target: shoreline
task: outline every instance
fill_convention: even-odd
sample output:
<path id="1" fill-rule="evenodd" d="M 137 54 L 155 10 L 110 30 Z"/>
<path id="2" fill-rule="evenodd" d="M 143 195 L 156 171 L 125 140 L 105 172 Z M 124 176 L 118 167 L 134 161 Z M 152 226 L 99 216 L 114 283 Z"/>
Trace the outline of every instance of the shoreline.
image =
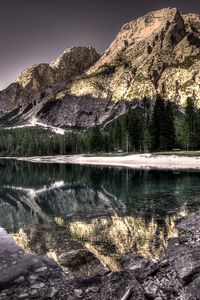
<path id="1" fill-rule="evenodd" d="M 0 228 L 0 257 L 2 262 L 1 266 L 0 283 L 0 299 L 4 300 L 11 299 L 56 299 L 61 300 L 66 298 L 73 299 L 97 300 L 112 299 L 133 299 L 138 300 L 157 299 L 161 300 L 168 299 L 176 300 L 185 299 L 199 299 L 200 287 L 200 272 L 199 268 L 200 260 L 200 241 L 199 237 L 200 231 L 200 213 L 193 213 L 178 220 L 176 226 L 179 233 L 179 236 L 169 240 L 164 258 L 160 260 L 152 259 L 146 259 L 135 252 L 125 255 L 123 261 L 123 269 L 119 272 L 113 272 L 105 267 L 86 249 L 71 251 L 68 250 L 59 256 L 59 261 L 70 268 L 66 273 L 57 262 L 51 258 L 43 255 L 31 254 L 26 253 L 23 249 L 16 245 L 13 239 L 4 229 Z M 98 264 L 90 275 L 85 274 L 79 275 L 76 272 L 77 263 L 81 269 L 88 263 L 94 264 L 95 260 Z M 128 292 L 129 298 L 126 297 Z"/>
<path id="2" fill-rule="evenodd" d="M 47 156 L 19 157 L 0 157 L 0 159 L 11 159 L 21 161 L 25 161 L 35 163 L 50 163 L 69 164 L 92 165 L 109 166 L 113 166 L 126 167 L 136 169 L 161 169 L 172 170 L 181 169 L 200 170 L 200 157 L 193 157 L 173 155 L 154 155 L 149 153 L 147 154 L 134 154 L 123 156 L 87 156 L 83 154 L 79 155 L 69 155 Z"/>

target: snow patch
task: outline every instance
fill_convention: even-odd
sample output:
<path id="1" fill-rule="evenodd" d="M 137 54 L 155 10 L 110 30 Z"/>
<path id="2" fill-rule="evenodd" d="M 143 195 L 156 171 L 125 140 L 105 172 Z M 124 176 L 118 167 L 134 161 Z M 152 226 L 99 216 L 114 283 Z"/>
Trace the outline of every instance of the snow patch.
<path id="1" fill-rule="evenodd" d="M 60 135 L 64 135 L 65 134 L 65 130 L 59 127 L 57 127 L 45 124 L 46 123 L 38 122 L 37 119 L 38 118 L 32 117 L 29 123 L 22 125 L 15 126 L 11 127 L 7 127 L 4 129 L 14 129 L 21 128 L 34 127 L 38 126 L 43 128 L 47 130 L 48 129 L 53 132 Z"/>
<path id="2" fill-rule="evenodd" d="M 57 134 L 63 135 L 65 134 L 65 130 L 61 128 L 45 124 L 46 123 L 39 122 L 38 123 L 37 118 L 33 117 L 32 118 L 30 122 L 31 126 L 37 126 L 44 127 L 46 129 L 50 129 L 51 131 L 56 133 Z"/>

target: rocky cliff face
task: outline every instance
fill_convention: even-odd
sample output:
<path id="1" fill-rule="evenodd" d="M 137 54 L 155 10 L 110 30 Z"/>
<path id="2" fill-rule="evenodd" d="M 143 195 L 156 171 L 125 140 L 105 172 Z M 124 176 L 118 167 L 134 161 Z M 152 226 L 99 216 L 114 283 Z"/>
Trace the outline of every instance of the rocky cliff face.
<path id="1" fill-rule="evenodd" d="M 169 8 L 154 12 L 149 13 L 143 17 L 124 25 L 114 41 L 98 62 L 87 71 L 81 79 L 74 82 L 71 87 L 72 93 L 78 94 L 91 93 L 98 98 L 100 93 L 103 98 L 111 97 L 115 100 L 125 99 L 127 100 L 140 99 L 146 96 L 153 98 L 159 92 L 165 97 L 171 100 L 183 103 L 187 97 L 195 95 L 197 99 L 200 97 L 199 86 L 200 79 L 199 75 L 200 55 L 200 18 L 196 15 L 182 15 L 176 8 Z"/>
<path id="2" fill-rule="evenodd" d="M 56 84 L 66 82 L 72 79 L 76 76 L 82 73 L 88 68 L 94 64 L 100 57 L 94 49 L 90 47 L 74 47 L 65 50 L 57 59 L 50 64 L 42 64 L 34 65 L 27 69 L 22 72 L 16 80 L 23 89 L 27 89 L 29 91 L 41 92 L 49 88 Z"/>
<path id="3" fill-rule="evenodd" d="M 29 104 L 29 114 L 23 118 L 19 114 L 17 118 L 25 122 L 33 116 L 52 125 L 67 127 L 69 126 L 88 127 L 93 125 L 97 122 L 103 124 L 102 120 L 104 112 L 108 119 L 120 115 L 112 114 L 112 110 L 102 109 L 103 100 L 109 107 L 118 106 L 121 100 L 131 102 L 133 105 L 146 96 L 153 100 L 156 94 L 160 93 L 167 99 L 174 101 L 178 104 L 183 104 L 188 96 L 194 96 L 198 101 L 200 97 L 200 16 L 193 14 L 183 15 L 175 8 L 169 8 L 158 11 L 149 13 L 143 17 L 124 25 L 114 41 L 101 57 L 96 52 L 93 48 L 84 48 L 80 47 L 68 49 L 56 60 L 50 64 L 42 64 L 33 66 L 22 72 L 14 84 L 0 94 L 0 99 L 2 103 L 2 115 L 7 105 L 9 109 L 17 105 L 25 106 Z M 85 117 L 80 121 L 80 115 Z M 70 109 L 68 103 L 73 106 Z M 61 110 L 64 117 L 60 115 Z M 4 120 L 11 118 L 7 116 Z M 19 112 L 24 116 L 24 112 Z"/>
<path id="4" fill-rule="evenodd" d="M 49 97 L 56 91 L 61 87 L 66 85 L 68 81 L 81 74 L 88 68 L 94 64 L 100 57 L 93 47 L 74 47 L 65 50 L 62 55 L 50 64 L 42 64 L 34 65 L 28 68 L 21 73 L 16 80 L 15 84 L 12 84 L 5 90 L 0 93 L 0 101 L 3 103 L 7 102 L 10 105 L 4 105 L 4 112 L 7 111 L 16 106 L 21 106 L 24 108 L 31 103 L 31 104 L 35 105 L 39 103 L 44 99 Z"/>

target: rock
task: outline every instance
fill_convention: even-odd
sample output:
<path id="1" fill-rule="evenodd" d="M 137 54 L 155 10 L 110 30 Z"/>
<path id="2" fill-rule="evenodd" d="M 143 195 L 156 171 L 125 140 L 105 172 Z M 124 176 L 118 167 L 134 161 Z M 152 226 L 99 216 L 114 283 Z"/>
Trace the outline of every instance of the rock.
<path id="1" fill-rule="evenodd" d="M 15 283 L 19 284 L 24 282 L 25 280 L 24 276 L 21 276 L 15 280 Z"/>
<path id="2" fill-rule="evenodd" d="M 58 292 L 58 289 L 54 287 L 52 287 L 49 289 L 48 290 L 46 294 L 46 297 L 52 299 L 54 299 L 56 296 Z"/>
<path id="3" fill-rule="evenodd" d="M 75 289 L 74 292 L 76 296 L 80 298 L 83 293 L 84 292 L 80 289 Z"/>
<path id="4" fill-rule="evenodd" d="M 127 255 L 122 262 L 124 269 L 119 272 L 96 272 L 94 267 L 92 276 L 76 274 L 76 268 L 83 268 L 85 264 L 93 262 L 95 258 L 92 253 L 84 248 L 66 252 L 59 256 L 59 261 L 70 267 L 70 272 L 66 273 L 47 257 L 25 254 L 19 247 L 15 246 L 13 241 L 3 230 L 4 241 L 0 240 L 0 256 L 1 260 L 0 285 L 0 300 L 14 299 L 70 299 L 101 300 L 108 299 L 117 300 L 129 297 L 130 300 L 195 300 L 200 299 L 200 265 L 199 260 L 200 246 L 198 241 L 199 233 L 198 229 L 200 224 L 199 214 L 194 214 L 183 219 L 178 223 L 179 233 L 179 237 L 172 239 L 169 243 L 166 255 L 163 261 L 160 262 L 154 259 L 146 260 L 135 254 Z M 80 243 L 74 243 L 78 248 Z M 17 265 L 12 265 L 14 260 Z M 17 266 L 17 270 L 13 269 Z"/>
<path id="5" fill-rule="evenodd" d="M 30 255 L 29 255 L 21 258 L 15 265 L 11 265 L 5 269 L 3 270 L 1 270 L 0 277 L 0 288 L 2 288 L 6 287 L 10 285 L 18 278 L 27 274 L 34 264 L 35 266 L 36 264 L 34 261 L 34 256 Z"/>
<path id="6" fill-rule="evenodd" d="M 186 289 L 187 290 L 183 293 L 182 298 L 184 300 L 189 299 L 193 300 L 191 299 L 200 299 L 200 276 L 198 277 L 191 282 Z"/>
<path id="7" fill-rule="evenodd" d="M 97 286 L 92 286 L 85 291 L 87 292 L 98 293 L 100 290 L 101 289 Z"/>
<path id="8" fill-rule="evenodd" d="M 41 282 L 39 283 L 37 283 L 32 286 L 32 289 L 37 289 L 35 290 L 40 289 L 46 286 L 45 285 L 45 284 Z"/>
<path id="9" fill-rule="evenodd" d="M 142 265 L 145 263 L 145 259 L 142 257 L 134 253 L 130 253 L 132 254 L 128 254 L 125 258 L 124 257 L 121 264 L 122 264 L 123 269 L 136 270 L 136 271 L 141 269 Z"/>
<path id="10" fill-rule="evenodd" d="M 182 219 L 178 222 L 177 227 L 180 230 L 178 231 L 189 232 L 191 234 L 199 232 L 200 228 L 200 214 L 198 213 L 193 213 L 188 216 Z"/>
<path id="11" fill-rule="evenodd" d="M 150 259 L 152 260 L 144 261 L 141 267 L 140 272 L 139 278 L 145 279 L 144 278 L 148 277 L 153 274 L 157 271 L 159 270 L 159 264 L 157 260 L 155 259 Z"/>
<path id="12" fill-rule="evenodd" d="M 153 282 L 151 282 L 145 290 L 149 295 L 155 295 L 153 296 L 155 299 L 156 292 L 157 294 L 158 286 Z"/>
<path id="13" fill-rule="evenodd" d="M 29 295 L 28 293 L 21 293 L 20 295 L 19 293 L 18 299 L 26 299 L 30 296 Z"/>
<path id="14" fill-rule="evenodd" d="M 135 104 L 122 101 L 118 103 L 113 102 L 109 99 L 99 99 L 95 98 L 90 95 L 77 96 L 75 95 L 67 94 L 61 101 L 56 99 L 52 99 L 51 103 L 47 102 L 37 111 L 36 118 L 49 125 L 53 125 L 57 127 L 62 126 L 68 128 L 72 127 L 73 128 L 85 128 L 94 126 L 97 119 L 101 126 L 105 125 L 110 119 L 114 119 L 120 116 L 131 108 Z"/>
<path id="15" fill-rule="evenodd" d="M 37 280 L 38 278 L 38 276 L 36 275 L 30 275 L 29 278 L 30 281 L 33 282 Z"/>
<path id="16" fill-rule="evenodd" d="M 89 94 L 96 95 L 101 94 L 101 97 L 106 99 L 110 94 L 114 100 L 124 99 L 128 100 L 135 99 L 141 99 L 146 95 L 152 99 L 157 91 L 173 101 L 184 103 L 187 96 L 192 95 L 193 91 L 196 95 L 199 95 L 198 85 L 200 78 L 199 70 L 200 48 L 200 34 L 199 30 L 200 18 L 196 15 L 191 14 L 187 15 L 183 15 L 175 8 L 169 8 L 158 11 L 152 12 L 123 26 L 119 33 L 108 49 L 95 65 L 88 70 L 85 77 L 73 83 L 71 89 L 76 95 Z M 94 80 L 101 86 L 103 85 L 104 89 L 100 90 L 97 84 L 93 87 Z"/>
<path id="17" fill-rule="evenodd" d="M 101 58 L 92 47 L 75 47 L 65 50 L 61 56 L 50 64 L 41 64 L 32 66 L 22 72 L 14 83 L 0 93 L 1 108 L 0 113 L 0 125 L 14 125 L 26 123 L 34 118 L 54 126 L 86 128 L 92 126 L 97 122 L 102 126 L 129 109 L 129 105 L 122 103 L 132 100 L 136 103 L 143 99 L 147 94 L 149 99 L 155 99 L 155 95 L 159 93 L 165 98 L 174 101 L 177 105 L 184 104 L 188 96 L 195 96 L 196 100 L 200 98 L 200 17 L 194 14 L 183 14 L 175 8 L 168 8 L 149 13 L 124 25 L 113 42 Z"/>
<path id="18" fill-rule="evenodd" d="M 102 279 L 102 283 L 100 293 L 100 299 L 109 299 L 116 300 L 120 299 L 124 296 L 127 291 L 127 287 L 132 289 L 131 290 L 131 291 L 129 299 L 146 300 L 144 290 L 140 284 L 135 278 L 134 273 L 133 271 L 125 271 L 121 272 L 111 273 L 110 275 L 106 276 Z"/>
<path id="19" fill-rule="evenodd" d="M 178 274 L 180 278 L 184 282 L 190 281 L 192 277 L 196 274 L 200 273 L 200 248 L 198 245 L 197 247 L 193 247 L 191 250 L 188 246 L 188 248 L 179 248 L 179 254 L 170 258 L 174 266 L 176 271 Z"/>
<path id="20" fill-rule="evenodd" d="M 61 254 L 58 258 L 59 263 L 63 266 L 65 267 L 74 268 L 80 268 L 82 264 L 83 265 L 87 263 L 93 259 L 96 259 L 92 253 L 84 249 L 81 249 L 77 250 L 73 250 L 69 252 Z"/>
<path id="21" fill-rule="evenodd" d="M 170 241 L 167 251 L 167 255 L 174 267 L 181 280 L 185 283 L 190 282 L 194 275 L 200 274 L 200 244 L 196 243 L 196 238 L 199 236 L 200 220 L 199 214 L 192 214 L 182 220 L 176 227 L 184 234 L 189 235 L 188 237 L 179 237 Z"/>
<path id="22" fill-rule="evenodd" d="M 47 270 L 47 267 L 42 267 L 40 268 L 35 271 L 36 273 L 43 272 Z"/>
<path id="23" fill-rule="evenodd" d="M 1 108 L 0 115 L 11 110 L 12 108 L 14 109 L 16 105 L 25 107 L 29 105 L 34 105 L 44 100 L 45 97 L 50 97 L 54 90 L 52 87 L 63 83 L 65 84 L 74 77 L 81 74 L 99 59 L 100 55 L 96 52 L 94 48 L 90 47 L 71 47 L 73 48 L 66 49 L 60 57 L 50 64 L 42 64 L 34 65 L 30 67 L 25 70 L 17 77 L 16 82 L 12 84 L 6 89 L 1 92 L 0 93 Z"/>
<path id="24" fill-rule="evenodd" d="M 94 48 L 80 47 L 74 47 L 65 50 L 63 54 L 60 57 L 50 64 L 44 64 L 34 65 L 25 70 L 20 74 L 16 80 L 24 90 L 28 93 L 36 91 L 37 92 L 41 92 L 53 85 L 72 79 L 74 76 L 79 75 L 86 69 L 92 65 L 99 57 Z M 41 95 L 41 99 L 45 97 Z"/>
<path id="25" fill-rule="evenodd" d="M 34 289 L 32 290 L 30 290 L 29 292 L 29 296 L 32 300 L 33 299 L 38 297 L 38 290 Z"/>
<path id="26" fill-rule="evenodd" d="M 7 298 L 8 298 L 6 293 L 2 292 L 4 293 L 0 293 L 0 300 L 7 300 Z"/>

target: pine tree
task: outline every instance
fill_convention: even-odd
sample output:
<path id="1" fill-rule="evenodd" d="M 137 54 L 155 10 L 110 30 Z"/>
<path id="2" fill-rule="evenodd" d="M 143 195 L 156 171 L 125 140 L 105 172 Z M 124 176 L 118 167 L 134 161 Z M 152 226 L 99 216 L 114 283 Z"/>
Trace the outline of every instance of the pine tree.
<path id="1" fill-rule="evenodd" d="M 122 126 L 120 121 L 118 120 L 117 119 L 115 127 L 116 129 L 115 141 L 117 150 L 121 149 L 122 147 Z"/>
<path id="2" fill-rule="evenodd" d="M 148 128 L 145 128 L 143 132 L 143 149 L 146 153 L 147 152 L 151 149 L 151 136 L 149 131 Z"/>
<path id="3" fill-rule="evenodd" d="M 200 149 L 200 110 L 199 108 L 196 112 L 196 138 L 195 136 L 196 144 L 196 148 L 199 149 Z"/>
<path id="4" fill-rule="evenodd" d="M 165 135 L 166 137 L 165 123 L 166 118 L 165 111 L 165 105 L 164 100 L 160 97 L 162 96 L 158 95 L 155 102 L 152 115 L 151 126 L 151 136 L 152 146 L 152 150 L 165 150 L 166 146 L 166 140 Z"/>
<path id="5" fill-rule="evenodd" d="M 139 114 L 137 111 L 133 110 L 131 112 L 130 110 L 128 121 L 128 128 L 129 146 L 129 150 L 135 151 L 140 149 L 141 143 L 141 138 L 142 136 L 140 119 Z"/>
<path id="6" fill-rule="evenodd" d="M 150 109 L 151 107 L 149 99 L 146 96 L 143 100 L 143 104 L 142 121 L 141 131 L 142 137 L 142 145 L 143 151 L 148 152 L 151 148 L 151 135 L 149 130 L 150 124 Z"/>
<path id="7" fill-rule="evenodd" d="M 177 119 L 176 122 L 176 132 L 177 142 L 179 147 L 185 150 L 186 148 L 188 151 L 189 140 L 188 142 L 189 133 L 189 129 L 187 124 L 185 118 L 179 119 L 181 120 Z"/>
<path id="8" fill-rule="evenodd" d="M 92 152 L 97 152 L 102 151 L 103 147 L 102 140 L 102 138 L 100 130 L 98 126 L 95 126 L 92 130 L 90 140 L 90 148 Z"/>
<path id="9" fill-rule="evenodd" d="M 190 97 L 188 97 L 186 101 L 185 112 L 185 121 L 187 125 L 188 130 L 187 133 L 188 134 L 187 139 L 187 150 L 196 148 L 195 147 L 196 129 L 196 107 L 194 99 Z"/>
<path id="10" fill-rule="evenodd" d="M 175 127 L 175 123 L 174 110 L 173 103 L 169 101 L 167 101 L 165 109 L 165 113 L 166 119 L 165 117 L 165 122 L 164 127 L 165 125 L 166 143 L 166 150 L 171 150 L 175 147 L 176 141 Z"/>

